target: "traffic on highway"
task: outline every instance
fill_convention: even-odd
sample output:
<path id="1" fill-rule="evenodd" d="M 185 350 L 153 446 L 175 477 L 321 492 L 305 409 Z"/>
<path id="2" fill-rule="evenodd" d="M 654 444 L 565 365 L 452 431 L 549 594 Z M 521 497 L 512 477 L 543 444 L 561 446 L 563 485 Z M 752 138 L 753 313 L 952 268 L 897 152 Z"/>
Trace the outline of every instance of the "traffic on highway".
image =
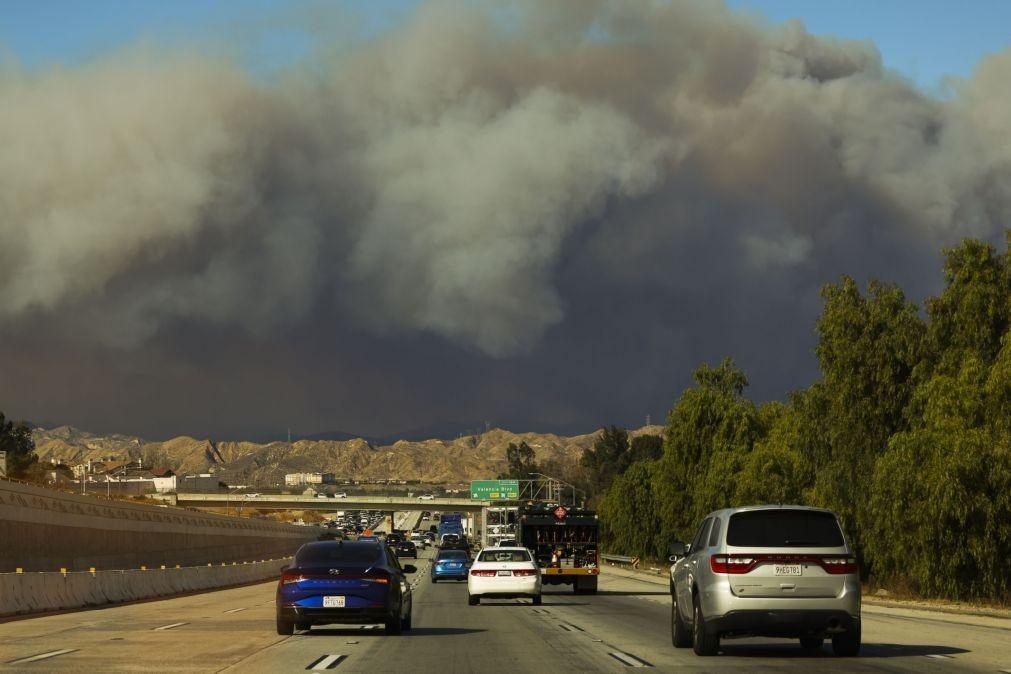
<path id="1" fill-rule="evenodd" d="M 451 514 L 440 515 L 448 530 L 437 540 L 440 524 L 429 511 L 371 518 L 374 528 L 339 530 L 338 537 L 304 544 L 277 581 L 151 602 L 8 622 L 1 626 L 0 671 L 258 672 L 338 670 L 352 672 L 438 671 L 443 672 L 551 671 L 616 672 L 632 668 L 698 671 L 1007 671 L 1011 656 L 1011 627 L 1006 619 L 955 615 L 879 604 L 861 605 L 851 554 L 836 518 L 828 511 L 778 506 L 718 511 L 705 519 L 691 544 L 674 543 L 671 567 L 663 576 L 607 565 L 598 568 L 596 592 L 542 583 L 553 560 L 542 566 L 535 551 L 520 545 L 478 545 Z M 399 542 L 421 539 L 414 558 L 396 554 Z M 138 652 L 163 652 L 160 658 L 138 658 Z"/>

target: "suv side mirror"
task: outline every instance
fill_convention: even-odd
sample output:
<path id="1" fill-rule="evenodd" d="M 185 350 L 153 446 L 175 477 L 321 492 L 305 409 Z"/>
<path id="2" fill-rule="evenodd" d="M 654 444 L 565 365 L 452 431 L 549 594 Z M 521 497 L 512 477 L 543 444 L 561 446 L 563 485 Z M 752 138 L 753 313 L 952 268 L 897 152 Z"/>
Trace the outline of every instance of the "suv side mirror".
<path id="1" fill-rule="evenodd" d="M 403 566 L 403 571 L 408 574 L 412 574 L 417 572 L 417 567 L 413 565 L 409 564 L 407 564 Z"/>

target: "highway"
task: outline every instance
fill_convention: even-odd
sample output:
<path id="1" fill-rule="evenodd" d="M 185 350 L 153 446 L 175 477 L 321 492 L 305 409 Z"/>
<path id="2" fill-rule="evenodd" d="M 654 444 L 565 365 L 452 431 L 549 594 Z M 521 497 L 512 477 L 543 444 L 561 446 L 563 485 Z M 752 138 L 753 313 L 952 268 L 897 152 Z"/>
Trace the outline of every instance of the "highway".
<path id="1" fill-rule="evenodd" d="M 545 591 L 543 607 L 533 607 L 528 600 L 483 601 L 480 606 L 468 607 L 465 583 L 429 583 L 429 550 L 419 559 L 414 594 L 414 629 L 399 636 L 385 636 L 381 628 L 323 627 L 285 638 L 274 632 L 273 582 L 159 601 L 0 623 L 0 671 L 47 672 L 289 672 L 326 669 L 347 672 L 617 672 L 649 667 L 659 671 L 720 672 L 784 671 L 795 672 L 1011 672 L 1011 621 L 865 606 L 864 647 L 859 659 L 835 659 L 827 647 L 814 657 L 803 652 L 795 642 L 758 639 L 725 641 L 721 655 L 707 659 L 671 647 L 669 632 L 670 601 L 665 585 L 606 568 L 597 596 L 576 596 L 562 589 Z"/>

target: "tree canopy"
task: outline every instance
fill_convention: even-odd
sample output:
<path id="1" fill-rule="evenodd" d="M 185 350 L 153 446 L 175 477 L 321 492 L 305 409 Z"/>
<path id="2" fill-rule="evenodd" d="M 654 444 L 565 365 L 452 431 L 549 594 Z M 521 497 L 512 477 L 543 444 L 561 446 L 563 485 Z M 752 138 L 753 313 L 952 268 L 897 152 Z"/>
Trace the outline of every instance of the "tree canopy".
<path id="1" fill-rule="evenodd" d="M 829 507 L 839 515 L 861 558 L 863 575 L 935 597 L 1007 601 L 1011 596 L 1011 431 L 1011 252 L 999 253 L 987 242 L 969 240 L 944 252 L 944 289 L 926 302 L 926 318 L 897 286 L 871 280 L 864 291 L 849 276 L 822 288 L 823 310 L 815 325 L 821 378 L 808 388 L 791 394 L 788 401 L 756 405 L 744 396 L 749 378 L 728 358 L 715 367 L 703 363 L 694 373 L 695 386 L 684 391 L 669 412 L 660 457 L 637 456 L 624 471 L 616 470 L 600 506 L 607 546 L 632 554 L 662 556 L 671 540 L 687 540 L 705 514 L 720 507 L 764 503 L 798 503 Z"/>

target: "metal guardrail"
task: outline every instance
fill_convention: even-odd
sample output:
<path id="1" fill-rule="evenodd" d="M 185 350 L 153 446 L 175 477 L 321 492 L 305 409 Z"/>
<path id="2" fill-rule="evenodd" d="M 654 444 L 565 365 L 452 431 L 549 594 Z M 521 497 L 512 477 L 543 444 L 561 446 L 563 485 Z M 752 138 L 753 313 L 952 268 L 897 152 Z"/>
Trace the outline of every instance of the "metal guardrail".
<path id="1" fill-rule="evenodd" d="M 605 561 L 612 563 L 619 563 L 630 564 L 633 568 L 637 568 L 641 560 L 637 557 L 619 555 L 607 554 L 601 554 L 600 558 Z"/>

